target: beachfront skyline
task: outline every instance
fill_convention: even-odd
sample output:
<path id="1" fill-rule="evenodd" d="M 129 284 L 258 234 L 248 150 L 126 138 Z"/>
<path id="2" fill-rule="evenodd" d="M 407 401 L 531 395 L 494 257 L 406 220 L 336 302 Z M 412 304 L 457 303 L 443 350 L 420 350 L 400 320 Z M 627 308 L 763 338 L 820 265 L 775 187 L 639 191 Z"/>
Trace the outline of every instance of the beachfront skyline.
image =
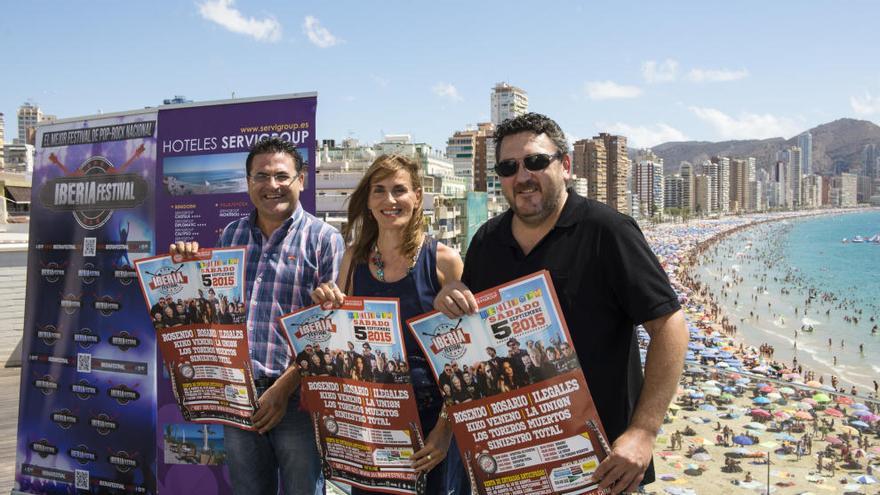
<path id="1" fill-rule="evenodd" d="M 160 105 L 162 100 L 180 94 L 197 101 L 318 90 L 318 139 L 354 138 L 374 143 L 387 133 L 407 133 L 442 150 L 449 136 L 468 125 L 489 120 L 489 95 L 493 84 L 504 80 L 529 92 L 530 109 L 554 116 L 573 140 L 605 131 L 628 136 L 631 147 L 649 146 L 672 140 L 720 140 L 793 136 L 820 123 L 843 117 L 880 121 L 880 72 L 869 64 L 875 44 L 871 23 L 851 21 L 879 17 L 880 5 L 863 1 L 834 9 L 829 2 L 799 4 L 746 2 L 733 5 L 626 3 L 605 11 L 565 1 L 539 9 L 520 3 L 369 4 L 350 2 L 302 6 L 279 1 L 201 0 L 192 2 L 113 6 L 95 4 L 42 6 L 25 2 L 6 5 L 0 24 L 7 45 L 7 77 L 0 109 L 7 117 L 6 136 L 16 136 L 15 111 L 28 99 L 60 118 Z"/>

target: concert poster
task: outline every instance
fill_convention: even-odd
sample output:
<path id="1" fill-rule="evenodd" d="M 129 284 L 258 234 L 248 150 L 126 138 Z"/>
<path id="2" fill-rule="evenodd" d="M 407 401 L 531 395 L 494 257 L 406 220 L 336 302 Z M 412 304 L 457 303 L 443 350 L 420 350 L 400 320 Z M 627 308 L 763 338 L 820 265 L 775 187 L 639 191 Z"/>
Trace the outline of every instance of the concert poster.
<path id="1" fill-rule="evenodd" d="M 301 400 L 311 415 L 325 478 L 374 491 L 399 494 L 422 493 L 426 479 L 412 469 L 410 459 L 424 444 L 404 347 L 397 299 L 348 297 L 341 308 L 325 310 L 316 305 L 286 315 L 280 320 L 288 335 L 296 356 L 295 361 L 302 375 Z"/>
<path id="2" fill-rule="evenodd" d="M 453 431 L 474 491 L 482 495 L 497 495 L 518 493 L 541 494 L 592 494 L 601 492 L 591 476 L 610 450 L 606 437 L 579 363 L 548 272 L 542 271 L 477 294 L 478 311 L 472 315 L 451 320 L 436 311 L 408 320 L 409 328 L 425 352 L 445 400 Z"/>
<path id="3" fill-rule="evenodd" d="M 201 250 L 194 258 L 184 258 L 179 255 L 164 255 L 136 261 L 136 269 L 151 320 L 156 332 L 156 340 L 178 405 L 185 421 L 219 423 L 253 431 L 252 416 L 256 406 L 256 397 L 248 348 L 245 311 L 243 299 L 245 255 L 243 247 Z"/>

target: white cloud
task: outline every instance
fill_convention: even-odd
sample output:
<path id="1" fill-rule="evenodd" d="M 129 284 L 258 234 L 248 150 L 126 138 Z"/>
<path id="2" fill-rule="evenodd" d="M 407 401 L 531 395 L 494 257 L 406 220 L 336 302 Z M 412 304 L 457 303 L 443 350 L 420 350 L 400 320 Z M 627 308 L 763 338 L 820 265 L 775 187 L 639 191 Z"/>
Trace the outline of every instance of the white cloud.
<path id="1" fill-rule="evenodd" d="M 642 74 L 646 82 L 650 84 L 669 82 L 675 81 L 677 76 L 678 62 L 672 59 L 667 59 L 661 62 L 650 60 L 642 63 Z"/>
<path id="2" fill-rule="evenodd" d="M 706 69 L 694 68 L 688 72 L 686 77 L 689 81 L 698 83 L 707 82 L 726 82 L 744 79 L 749 76 L 749 71 L 746 69 L 735 70 L 721 69 Z"/>
<path id="3" fill-rule="evenodd" d="M 864 97 L 854 96 L 849 97 L 851 106 L 856 113 L 865 115 L 869 115 L 877 113 L 880 113 L 880 96 L 873 96 L 870 92 L 866 91 Z"/>
<path id="4" fill-rule="evenodd" d="M 642 90 L 635 86 L 620 85 L 612 81 L 594 81 L 585 83 L 585 90 L 590 99 L 597 100 L 636 98 L 642 94 Z"/>
<path id="5" fill-rule="evenodd" d="M 332 34 L 329 30 L 322 26 L 319 20 L 313 16 L 310 15 L 305 17 L 303 25 L 303 31 L 306 35 L 311 43 L 321 48 L 326 48 L 334 46 L 342 42 L 342 40 Z"/>
<path id="6" fill-rule="evenodd" d="M 449 100 L 453 102 L 458 102 L 463 100 L 456 87 L 449 83 L 439 82 L 432 87 L 432 92 L 436 95 Z"/>
<path id="7" fill-rule="evenodd" d="M 635 126 L 619 122 L 608 125 L 597 123 L 597 127 L 604 132 L 626 136 L 630 146 L 639 148 L 650 147 L 663 143 L 673 141 L 685 141 L 689 139 L 683 132 L 665 123 L 658 123 L 652 126 Z"/>
<path id="8" fill-rule="evenodd" d="M 714 129 L 719 137 L 723 139 L 760 139 L 789 136 L 796 134 L 799 129 L 800 125 L 791 119 L 775 116 L 771 114 L 760 114 L 742 113 L 737 119 L 716 109 L 701 107 L 689 107 L 691 112 Z"/>
<path id="9" fill-rule="evenodd" d="M 237 9 L 233 7 L 234 0 L 206 0 L 199 5 L 199 13 L 203 18 L 216 23 L 232 32 L 249 36 L 259 41 L 278 42 L 281 38 L 282 29 L 280 23 L 273 18 L 269 17 L 262 19 L 258 19 L 251 17 L 247 18 Z"/>

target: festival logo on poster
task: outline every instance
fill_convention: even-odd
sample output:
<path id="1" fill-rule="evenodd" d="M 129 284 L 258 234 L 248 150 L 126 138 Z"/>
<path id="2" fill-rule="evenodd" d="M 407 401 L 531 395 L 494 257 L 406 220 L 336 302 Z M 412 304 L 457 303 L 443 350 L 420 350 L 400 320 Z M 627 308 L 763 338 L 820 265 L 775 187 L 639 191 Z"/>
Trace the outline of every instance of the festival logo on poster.
<path id="1" fill-rule="evenodd" d="M 172 389 L 184 418 L 191 421 L 224 423 L 245 429 L 253 429 L 251 416 L 256 408 L 254 387 L 246 333 L 243 298 L 245 250 L 240 247 L 202 251 L 192 258 L 165 255 L 136 261 L 136 266 L 146 302 L 150 313 L 163 359 L 171 378 Z M 118 345 L 137 346 L 136 339 L 120 335 L 114 337 Z"/>
<path id="2" fill-rule="evenodd" d="M 609 450 L 597 413 L 575 353 L 548 274 L 539 272 L 476 295 L 479 311 L 473 315 L 451 320 L 436 311 L 407 321 L 428 357 L 441 391 L 447 403 L 454 433 L 473 486 L 481 495 L 499 495 L 509 493 L 600 493 L 591 476 Z"/>
<path id="3" fill-rule="evenodd" d="M 367 489 L 393 493 L 419 493 L 424 487 L 425 478 L 412 471 L 410 458 L 424 445 L 402 340 L 397 299 L 349 297 L 341 308 L 329 310 L 314 306 L 283 316 L 281 320 L 296 353 L 295 361 L 304 377 L 301 389 L 303 404 L 310 411 L 326 477 Z"/>

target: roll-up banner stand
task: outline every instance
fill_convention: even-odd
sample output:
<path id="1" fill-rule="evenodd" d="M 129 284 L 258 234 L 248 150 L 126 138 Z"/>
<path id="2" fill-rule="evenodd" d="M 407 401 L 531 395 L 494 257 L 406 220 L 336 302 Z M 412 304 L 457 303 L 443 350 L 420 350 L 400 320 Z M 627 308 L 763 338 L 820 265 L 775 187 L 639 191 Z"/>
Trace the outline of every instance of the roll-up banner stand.
<path id="1" fill-rule="evenodd" d="M 231 493 L 221 425 L 189 423 L 183 419 L 157 349 L 156 338 L 137 280 L 134 261 L 167 252 L 171 242 L 193 240 L 213 248 L 224 225 L 251 212 L 244 162 L 251 144 L 273 135 L 294 143 L 308 165 L 306 187 L 299 199 L 307 211 L 314 212 L 315 198 L 314 184 L 316 92 L 188 104 L 62 120 L 38 127 L 33 180 L 17 448 L 15 493 L 34 494 L 113 493 L 211 494 Z"/>

